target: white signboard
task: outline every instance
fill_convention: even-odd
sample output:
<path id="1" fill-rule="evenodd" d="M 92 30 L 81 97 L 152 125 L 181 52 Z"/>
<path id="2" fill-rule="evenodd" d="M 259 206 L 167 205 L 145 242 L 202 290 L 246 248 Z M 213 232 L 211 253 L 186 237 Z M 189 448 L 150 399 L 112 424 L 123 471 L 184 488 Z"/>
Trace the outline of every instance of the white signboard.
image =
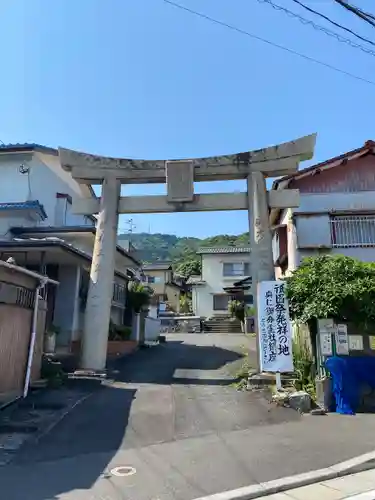
<path id="1" fill-rule="evenodd" d="M 321 332 L 320 335 L 320 342 L 321 354 L 324 356 L 328 356 L 332 355 L 333 351 L 332 346 L 332 337 L 330 332 Z"/>
<path id="2" fill-rule="evenodd" d="M 320 332 L 332 332 L 333 334 L 334 328 L 334 323 L 333 319 L 327 318 L 325 319 L 318 319 L 318 327 Z"/>
<path id="3" fill-rule="evenodd" d="M 336 351 L 338 355 L 345 355 L 349 354 L 349 347 L 347 330 L 347 326 L 344 324 L 338 324 L 337 326 L 335 335 L 336 339 Z"/>
<path id="4" fill-rule="evenodd" d="M 262 371 L 273 372 L 293 372 L 293 367 L 292 345 L 291 334 L 291 326 L 287 300 L 285 294 L 285 283 L 282 281 L 263 281 L 258 284 L 257 294 L 258 304 L 258 326 L 260 350 L 260 362 Z"/>
<path id="5" fill-rule="evenodd" d="M 348 336 L 349 346 L 349 350 L 353 350 L 362 351 L 364 348 L 363 343 L 363 339 L 362 335 L 350 335 Z"/>

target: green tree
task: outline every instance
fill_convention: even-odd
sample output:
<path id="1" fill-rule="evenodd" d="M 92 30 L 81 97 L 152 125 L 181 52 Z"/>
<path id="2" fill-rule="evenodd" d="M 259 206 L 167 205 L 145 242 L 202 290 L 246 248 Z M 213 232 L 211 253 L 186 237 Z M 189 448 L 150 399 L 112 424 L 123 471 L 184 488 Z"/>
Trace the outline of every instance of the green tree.
<path id="1" fill-rule="evenodd" d="M 361 324 L 368 324 L 375 323 L 375 264 L 362 262 L 356 259 L 340 255 L 331 256 L 327 255 L 304 259 L 300 267 L 290 277 L 286 278 L 286 291 L 289 302 L 291 317 L 302 322 L 307 322 L 315 318 L 331 318 Z"/>
<path id="2" fill-rule="evenodd" d="M 147 309 L 150 303 L 153 294 L 153 290 L 149 287 L 137 282 L 133 282 L 129 288 L 128 295 L 129 304 L 132 309 L 137 313 L 141 312 L 142 310 Z"/>
<path id="3" fill-rule="evenodd" d="M 180 296 L 179 304 L 180 302 L 180 312 L 183 313 L 189 313 L 192 311 L 192 307 L 191 300 L 186 294 L 184 294 Z"/>
<path id="4" fill-rule="evenodd" d="M 245 319 L 245 306 L 246 308 L 244 301 L 236 300 L 230 300 L 228 304 L 228 311 L 231 315 L 231 316 L 244 323 Z"/>
<path id="5" fill-rule="evenodd" d="M 200 275 L 201 273 L 201 262 L 198 260 L 188 260 L 184 262 L 182 262 L 176 266 L 175 273 L 187 279 L 188 278 L 193 275 Z"/>

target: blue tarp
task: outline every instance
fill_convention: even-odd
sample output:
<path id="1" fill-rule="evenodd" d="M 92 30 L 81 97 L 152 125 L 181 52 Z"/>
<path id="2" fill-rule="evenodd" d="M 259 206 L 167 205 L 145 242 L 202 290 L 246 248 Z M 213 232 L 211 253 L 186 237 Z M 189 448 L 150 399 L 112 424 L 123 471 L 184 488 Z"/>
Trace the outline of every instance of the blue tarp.
<path id="1" fill-rule="evenodd" d="M 368 384 L 371 388 L 375 389 L 375 357 L 337 357 L 329 357 L 325 362 L 326 369 L 331 373 L 332 379 L 332 390 L 336 405 L 336 412 L 342 414 L 354 415 L 358 408 L 360 402 L 361 388 L 364 384 Z"/>

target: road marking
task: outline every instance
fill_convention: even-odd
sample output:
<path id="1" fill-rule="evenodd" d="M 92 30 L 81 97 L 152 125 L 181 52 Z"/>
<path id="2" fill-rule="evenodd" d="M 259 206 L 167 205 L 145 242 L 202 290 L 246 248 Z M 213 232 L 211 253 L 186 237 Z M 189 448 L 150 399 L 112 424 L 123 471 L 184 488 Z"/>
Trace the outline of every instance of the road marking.
<path id="1" fill-rule="evenodd" d="M 112 475 L 119 477 L 127 477 L 136 474 L 136 469 L 130 466 L 119 466 L 114 468 L 110 471 Z"/>

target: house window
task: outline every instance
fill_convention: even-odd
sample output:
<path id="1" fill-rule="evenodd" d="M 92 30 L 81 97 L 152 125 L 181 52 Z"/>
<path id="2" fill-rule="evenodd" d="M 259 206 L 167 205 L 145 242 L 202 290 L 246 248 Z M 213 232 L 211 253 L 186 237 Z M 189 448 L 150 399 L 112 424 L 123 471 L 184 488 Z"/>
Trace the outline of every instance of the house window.
<path id="1" fill-rule="evenodd" d="M 236 263 L 224 263 L 223 266 L 223 276 L 229 277 L 244 276 L 248 276 L 250 273 L 250 267 L 249 263 L 238 262 Z"/>
<path id="2" fill-rule="evenodd" d="M 227 310 L 230 297 L 226 294 L 218 294 L 213 296 L 213 310 L 218 311 L 220 311 Z"/>
<path id="3" fill-rule="evenodd" d="M 332 216 L 330 220 L 331 234 L 332 247 L 354 247 L 375 246 L 375 215 L 359 215 L 357 216 Z"/>

